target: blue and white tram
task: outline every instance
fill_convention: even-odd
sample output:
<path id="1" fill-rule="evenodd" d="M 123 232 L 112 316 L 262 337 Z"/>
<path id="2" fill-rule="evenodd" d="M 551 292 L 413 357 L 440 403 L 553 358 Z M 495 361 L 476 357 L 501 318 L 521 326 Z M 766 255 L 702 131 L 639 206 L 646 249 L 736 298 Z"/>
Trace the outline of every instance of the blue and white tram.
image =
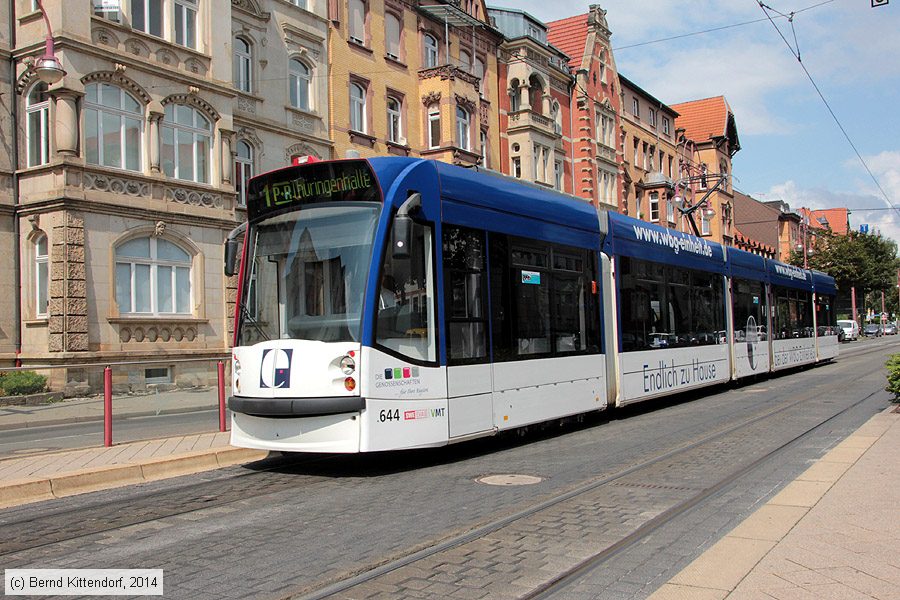
<path id="1" fill-rule="evenodd" d="M 305 163 L 262 175 L 251 180 L 233 354 L 232 441 L 237 446 L 289 451 L 358 452 L 434 446 L 606 407 L 608 395 L 601 325 L 601 269 L 609 270 L 598 250 L 602 241 L 596 211 L 588 204 L 538 188 L 434 161 L 400 158 Z"/>
<path id="2" fill-rule="evenodd" d="M 835 308 L 835 300 L 837 291 L 834 278 L 824 273 L 814 270 L 811 271 L 813 283 L 815 311 L 814 315 L 816 330 L 816 361 L 823 361 L 832 360 L 838 356 L 838 333 L 837 316 Z"/>
<path id="3" fill-rule="evenodd" d="M 307 163 L 273 171 L 252 179 L 248 189 L 248 222 L 230 235 L 226 247 L 226 274 L 234 274 L 239 238 L 243 236 L 233 350 L 232 443 L 237 446 L 296 452 L 358 452 L 438 446 L 728 380 L 773 368 L 774 327 L 792 327 L 775 356 L 793 357 L 794 345 L 808 343 L 793 332 L 815 335 L 812 282 L 830 280 L 778 263 L 791 275 L 773 276 L 779 269 L 741 254 L 707 241 L 613 213 L 599 213 L 583 201 L 506 177 L 422 159 L 378 158 Z M 812 359 L 833 357 L 831 346 L 812 339 Z M 785 298 L 785 320 L 770 316 L 768 306 L 776 306 Z M 822 303 L 823 319 L 834 300 Z M 810 283 L 800 290 L 799 278 Z"/>
<path id="4" fill-rule="evenodd" d="M 729 346 L 727 342 L 725 290 L 725 255 L 723 246 L 705 240 L 615 213 L 603 213 L 600 218 L 608 221 L 608 232 L 602 249 L 614 262 L 616 290 L 618 349 L 617 355 L 618 389 L 617 406 L 729 380 Z"/>

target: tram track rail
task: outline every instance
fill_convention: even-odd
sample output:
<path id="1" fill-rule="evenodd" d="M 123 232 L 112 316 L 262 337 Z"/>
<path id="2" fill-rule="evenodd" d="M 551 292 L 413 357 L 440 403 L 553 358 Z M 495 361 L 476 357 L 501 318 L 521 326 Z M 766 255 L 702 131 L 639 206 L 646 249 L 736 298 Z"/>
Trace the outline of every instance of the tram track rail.
<path id="1" fill-rule="evenodd" d="M 35 515 L 28 508 L 0 513 L 0 523 L 6 533 L 0 541 L 0 558 L 148 523 L 262 498 L 289 490 L 306 487 L 332 478 L 333 472 L 347 470 L 348 456 L 321 456 L 270 458 L 253 470 L 240 472 L 228 477 L 189 483 L 178 487 L 152 490 L 135 499 L 110 498 L 72 509 L 53 510 Z M 462 535 L 449 537 L 428 548 L 423 548 L 369 571 L 367 576 L 353 575 L 354 580 L 364 581 L 450 548 L 456 547 L 525 517 L 596 488 L 613 482 L 641 469 L 785 411 L 815 397 L 813 393 L 807 397 L 755 416 L 688 445 L 677 447 L 648 460 L 563 493 L 529 508 L 477 527 Z M 858 350 L 846 358 L 853 358 L 881 351 L 879 347 Z M 325 471 L 322 476 L 309 473 L 317 470 Z M 429 459 L 422 459 L 424 464 L 431 464 Z M 355 460 L 367 461 L 365 456 Z"/>
<path id="2" fill-rule="evenodd" d="M 822 392 L 817 386 L 807 391 L 802 398 L 728 426 L 708 435 L 617 471 L 554 495 L 529 507 L 482 524 L 461 534 L 446 538 L 426 547 L 419 547 L 404 555 L 391 557 L 380 563 L 334 577 L 328 581 L 304 586 L 284 595 L 278 596 L 279 600 L 315 600 L 336 597 L 391 573 L 489 536 L 513 524 L 605 487 L 618 484 L 626 478 L 676 457 L 729 436 L 741 430 L 777 417 L 782 414 L 820 397 Z M 873 398 L 881 390 L 876 390 L 820 420 L 758 457 L 721 477 L 685 500 L 674 505 L 641 525 L 614 543 L 547 580 L 519 599 L 526 600 L 549 598 L 571 585 L 581 577 L 651 535 L 670 522 L 730 487 L 734 483 L 841 416 Z M 880 347 L 854 352 L 852 358 L 860 358 L 882 351 Z M 864 372 L 870 375 L 881 369 L 879 365 Z"/>

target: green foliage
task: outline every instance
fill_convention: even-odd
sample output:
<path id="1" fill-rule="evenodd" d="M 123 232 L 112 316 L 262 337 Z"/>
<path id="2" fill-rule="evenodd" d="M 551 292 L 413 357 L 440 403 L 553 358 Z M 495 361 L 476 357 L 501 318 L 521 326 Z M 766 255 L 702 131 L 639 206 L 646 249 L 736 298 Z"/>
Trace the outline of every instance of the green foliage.
<path id="1" fill-rule="evenodd" d="M 829 233 L 818 233 L 812 250 L 808 257 L 808 264 L 810 268 L 826 272 L 835 278 L 838 288 L 844 292 L 855 286 L 858 296 L 863 297 L 868 292 L 879 290 L 895 290 L 897 270 L 900 266 L 900 260 L 897 255 L 897 244 L 878 233 L 866 234 L 852 231 L 845 235 L 836 235 Z M 792 252 L 790 260 L 793 264 L 802 265 L 802 253 Z"/>
<path id="2" fill-rule="evenodd" d="M 893 393 L 895 402 L 900 402 L 900 354 L 892 354 L 889 358 L 886 364 L 888 371 L 887 376 L 888 384 L 886 388 L 886 391 Z"/>
<path id="3" fill-rule="evenodd" d="M 32 371 L 17 371 L 6 373 L 0 380 L 0 395 L 23 395 L 43 392 L 46 387 L 46 377 L 38 374 Z"/>

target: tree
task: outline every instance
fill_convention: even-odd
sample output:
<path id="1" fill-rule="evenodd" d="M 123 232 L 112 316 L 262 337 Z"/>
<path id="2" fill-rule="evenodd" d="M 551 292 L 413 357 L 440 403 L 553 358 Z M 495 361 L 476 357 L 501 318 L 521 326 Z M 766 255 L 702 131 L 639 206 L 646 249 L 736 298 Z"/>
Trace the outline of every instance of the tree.
<path id="1" fill-rule="evenodd" d="M 845 235 L 836 235 L 830 232 L 818 233 L 814 240 L 812 250 L 807 257 L 808 267 L 827 273 L 835 278 L 838 289 L 846 294 L 854 286 L 860 299 L 865 298 L 866 293 L 885 291 L 886 295 L 892 292 L 896 295 L 897 272 L 900 267 L 900 260 L 897 255 L 897 244 L 878 233 L 866 234 L 852 231 Z M 794 251 L 789 260 L 793 265 L 803 266 L 803 253 Z M 880 293 L 878 306 L 880 310 Z"/>

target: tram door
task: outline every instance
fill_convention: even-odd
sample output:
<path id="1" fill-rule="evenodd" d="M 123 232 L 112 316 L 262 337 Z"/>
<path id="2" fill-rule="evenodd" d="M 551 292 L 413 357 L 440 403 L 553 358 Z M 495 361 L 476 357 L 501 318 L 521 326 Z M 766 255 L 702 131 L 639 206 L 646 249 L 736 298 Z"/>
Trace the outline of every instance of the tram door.
<path id="1" fill-rule="evenodd" d="M 447 347 L 447 372 L 449 437 L 453 439 L 490 431 L 493 427 L 492 386 L 492 368 L 490 362 L 488 327 L 486 232 L 463 227 L 443 225 L 443 260 L 445 336 Z"/>

